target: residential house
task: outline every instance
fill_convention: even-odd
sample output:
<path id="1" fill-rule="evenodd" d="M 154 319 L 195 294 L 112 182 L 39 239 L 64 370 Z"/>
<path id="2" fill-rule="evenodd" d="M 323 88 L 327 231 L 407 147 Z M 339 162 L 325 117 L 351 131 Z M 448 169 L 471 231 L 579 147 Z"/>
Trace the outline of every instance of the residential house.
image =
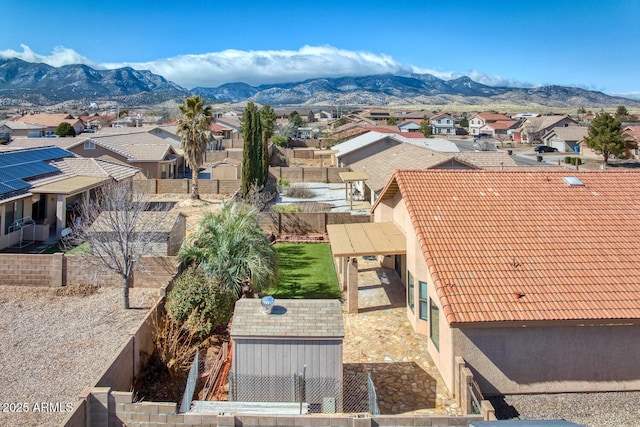
<path id="1" fill-rule="evenodd" d="M 442 134 L 451 135 L 455 135 L 455 121 L 454 117 L 448 114 L 443 113 L 432 117 L 430 120 L 434 135 Z"/>
<path id="2" fill-rule="evenodd" d="M 87 138 L 79 141 L 67 149 L 82 157 L 105 158 L 131 165 L 140 169 L 147 178 L 169 179 L 185 177 L 184 157 L 178 153 L 171 142 L 147 132 L 136 133 L 120 134 Z"/>
<path id="3" fill-rule="evenodd" d="M 398 125 L 398 128 L 400 132 L 409 132 L 420 133 L 420 122 L 418 121 L 406 121 Z"/>
<path id="4" fill-rule="evenodd" d="M 49 240 L 51 233 L 58 238 L 62 230 L 73 221 L 74 209 L 81 197 L 90 197 L 95 189 L 112 180 L 118 181 L 131 179 L 139 173 L 139 169 L 98 159 L 83 159 L 74 157 L 73 153 L 58 147 L 44 147 L 25 149 L 15 149 L 4 147 L 0 154 L 0 249 L 15 246 L 25 246 L 30 243 Z"/>
<path id="5" fill-rule="evenodd" d="M 8 141 L 14 138 L 22 137 L 37 138 L 45 136 L 46 130 L 46 126 L 30 123 L 7 120 L 0 123 L 0 132 L 7 133 L 10 135 Z"/>
<path id="6" fill-rule="evenodd" d="M 496 129 L 510 129 L 517 124 L 517 122 L 502 114 L 492 113 L 480 113 L 472 116 L 469 120 L 469 133 L 474 136 L 483 133 L 489 133 L 493 135 Z M 489 127 L 483 131 L 482 128 L 492 124 L 494 125 Z M 499 121 L 504 123 L 496 125 Z"/>
<path id="7" fill-rule="evenodd" d="M 138 128 L 131 128 L 131 133 L 97 133 L 88 138 L 77 137 L 73 138 L 64 138 L 16 139 L 10 143 L 10 147 L 34 147 L 50 145 L 55 145 L 70 151 L 78 156 L 86 158 L 99 158 L 139 168 L 146 178 L 168 179 L 173 178 L 182 178 L 186 176 L 184 158 L 173 145 L 177 142 L 171 139 L 166 139 Z M 125 129 L 121 128 L 121 132 Z"/>
<path id="8" fill-rule="evenodd" d="M 134 233 L 141 237 L 140 242 L 146 242 L 144 247 L 145 255 L 156 256 L 176 256 L 186 235 L 186 217 L 182 212 L 148 211 L 140 212 L 134 229 Z M 114 234 L 113 224 L 109 219 L 108 212 L 101 212 L 95 220 L 91 227 L 94 232 L 106 237 L 110 234 Z"/>
<path id="9" fill-rule="evenodd" d="M 558 149 L 559 152 L 580 153 L 580 144 L 584 137 L 588 135 L 588 128 L 579 126 L 569 126 L 567 127 L 556 127 L 551 129 L 542 136 L 541 140 L 543 144 L 551 146 Z"/>
<path id="10" fill-rule="evenodd" d="M 372 120 L 379 124 L 385 124 L 393 117 L 390 110 L 382 109 L 371 109 L 364 112 L 360 115 L 368 120 Z"/>
<path id="11" fill-rule="evenodd" d="M 198 177 L 205 179 L 211 179 L 232 180 L 241 179 L 242 175 L 241 171 L 242 169 L 242 160 L 234 158 L 225 158 L 225 159 L 203 165 L 203 170 Z"/>
<path id="12" fill-rule="evenodd" d="M 45 127 L 45 134 L 50 135 L 54 134 L 57 127 L 63 122 L 67 122 L 73 127 L 76 134 L 79 134 L 83 132 L 85 128 L 85 123 L 80 119 L 68 114 L 56 114 L 38 113 L 36 114 L 30 114 L 17 118 L 15 121 L 40 125 Z"/>
<path id="13" fill-rule="evenodd" d="M 634 125 L 632 126 L 626 126 L 623 130 L 622 135 L 626 142 L 626 153 L 628 157 L 636 157 L 639 155 L 640 133 L 640 126 Z"/>
<path id="14" fill-rule="evenodd" d="M 394 265 L 406 286 L 408 319 L 415 331 L 428 337 L 428 351 L 449 389 L 453 389 L 456 358 L 463 358 L 485 395 L 535 393 L 620 391 L 640 389 L 640 365 L 636 362 L 640 349 L 640 267 L 640 229 L 636 223 L 640 212 L 639 173 L 627 171 L 441 170 L 398 170 L 391 178 L 372 207 L 375 223 L 396 241 L 405 244 L 406 250 L 395 249 Z"/>
<path id="15" fill-rule="evenodd" d="M 378 152 L 349 165 L 352 171 L 365 173 L 370 177 L 359 186 L 355 185 L 366 200 L 374 203 L 382 190 L 393 174 L 398 169 L 491 169 L 495 170 L 512 169 L 518 167 L 513 158 L 504 152 L 471 152 L 443 153 L 407 143 L 402 143 Z"/>
<path id="16" fill-rule="evenodd" d="M 442 138 L 409 138 L 396 134 L 378 132 L 374 131 L 370 131 L 332 147 L 335 152 L 333 156 L 332 163 L 342 166 L 349 165 L 398 144 L 407 143 L 442 152 L 458 152 L 459 150 L 454 143 Z"/>
<path id="17" fill-rule="evenodd" d="M 568 115 L 547 115 L 549 116 L 530 117 L 524 120 L 518 129 L 513 132 L 513 139 L 515 142 L 519 142 L 532 144 L 540 140 L 542 136 L 550 130 L 556 127 L 561 127 L 578 126 L 578 123 Z"/>

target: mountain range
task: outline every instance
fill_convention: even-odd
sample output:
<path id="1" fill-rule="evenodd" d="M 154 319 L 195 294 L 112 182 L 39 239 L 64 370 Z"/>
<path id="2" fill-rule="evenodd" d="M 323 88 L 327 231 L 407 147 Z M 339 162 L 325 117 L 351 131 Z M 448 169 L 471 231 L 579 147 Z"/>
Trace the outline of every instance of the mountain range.
<path id="1" fill-rule="evenodd" d="M 443 80 L 429 74 L 412 74 L 407 76 L 387 75 L 311 79 L 300 82 L 253 86 L 243 83 L 228 83 L 215 88 L 198 87 L 188 90 L 152 72 L 128 67 L 109 70 L 97 70 L 85 65 L 70 65 L 55 67 L 40 63 L 32 63 L 13 58 L 0 60 L 0 105 L 43 106 L 72 101 L 89 104 L 93 102 L 112 101 L 124 106 L 148 106 L 168 101 L 182 102 L 184 97 L 197 94 L 213 103 L 252 101 L 273 106 L 294 105 L 317 106 L 323 105 L 362 106 L 441 105 L 449 104 L 470 105 L 503 104 L 528 106 L 533 105 L 566 108 L 586 107 L 593 108 L 619 106 L 640 107 L 640 101 L 573 87 L 559 86 L 545 86 L 532 88 L 493 87 L 478 83 L 466 77 L 449 80 Z"/>

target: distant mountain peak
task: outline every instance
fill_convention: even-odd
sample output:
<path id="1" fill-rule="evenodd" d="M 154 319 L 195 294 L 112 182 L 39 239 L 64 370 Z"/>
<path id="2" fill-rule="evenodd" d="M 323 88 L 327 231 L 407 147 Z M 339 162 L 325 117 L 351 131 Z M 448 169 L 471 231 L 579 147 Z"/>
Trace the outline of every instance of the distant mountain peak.
<path id="1" fill-rule="evenodd" d="M 49 105 L 67 101 L 92 102 L 107 100 L 116 102 L 124 106 L 151 105 L 167 101 L 182 102 L 185 96 L 197 94 L 214 103 L 252 101 L 275 106 L 282 105 L 293 105 L 394 106 L 457 103 L 467 105 L 505 104 L 528 106 L 536 103 L 540 106 L 570 108 L 585 107 L 593 108 L 617 106 L 640 107 L 640 101 L 612 96 L 589 90 L 555 85 L 533 88 L 492 87 L 474 81 L 466 75 L 450 80 L 444 80 L 429 74 L 413 74 L 402 76 L 388 74 L 309 79 L 305 81 L 254 86 L 239 82 L 226 84 L 213 88 L 198 87 L 190 91 L 147 70 L 138 70 L 128 67 L 110 70 L 97 70 L 85 65 L 70 65 L 55 67 L 39 63 L 30 63 L 17 59 L 0 59 L 0 105 Z"/>

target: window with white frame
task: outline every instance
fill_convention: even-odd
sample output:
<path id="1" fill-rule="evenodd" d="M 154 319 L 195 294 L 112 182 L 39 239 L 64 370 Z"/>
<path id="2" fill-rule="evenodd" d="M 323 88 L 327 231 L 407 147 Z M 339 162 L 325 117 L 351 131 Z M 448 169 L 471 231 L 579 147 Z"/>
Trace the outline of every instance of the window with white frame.
<path id="1" fill-rule="evenodd" d="M 84 141 L 84 143 L 83 148 L 86 150 L 92 150 L 96 148 L 95 142 L 88 140 L 86 141 Z"/>

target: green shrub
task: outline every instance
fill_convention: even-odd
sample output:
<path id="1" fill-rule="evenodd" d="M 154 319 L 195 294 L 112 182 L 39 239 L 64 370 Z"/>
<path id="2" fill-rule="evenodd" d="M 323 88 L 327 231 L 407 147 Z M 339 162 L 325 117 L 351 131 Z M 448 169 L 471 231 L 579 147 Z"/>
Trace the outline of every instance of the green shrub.
<path id="1" fill-rule="evenodd" d="M 302 199 L 312 198 L 315 196 L 315 192 L 309 188 L 308 184 L 302 183 L 297 183 L 297 184 L 289 186 L 284 193 L 284 195 L 289 197 L 296 198 L 304 198 Z"/>
<path id="2" fill-rule="evenodd" d="M 572 158 L 571 156 L 567 156 L 564 158 L 564 162 L 567 164 L 570 164 L 572 162 Z"/>
<path id="3" fill-rule="evenodd" d="M 271 138 L 272 143 L 273 143 L 280 147 L 288 147 L 289 142 L 289 138 L 285 136 L 281 135 L 273 135 Z"/>
<path id="4" fill-rule="evenodd" d="M 236 298 L 232 293 L 217 284 L 210 281 L 198 267 L 188 267 L 175 282 L 172 290 L 169 294 L 166 305 L 168 315 L 170 319 L 187 329 L 197 338 L 204 338 L 211 334 L 217 327 L 228 323 L 233 313 L 233 306 Z"/>
<path id="5" fill-rule="evenodd" d="M 278 204 L 273 207 L 273 211 L 277 213 L 292 213 L 301 212 L 301 207 L 298 205 L 292 204 L 294 205 L 288 204 Z"/>
<path id="6" fill-rule="evenodd" d="M 577 165 L 581 165 L 582 163 L 581 159 L 577 157 L 572 157 L 570 163 L 575 166 L 577 163 Z"/>
<path id="7" fill-rule="evenodd" d="M 287 179 L 281 178 L 277 178 L 276 183 L 277 186 L 280 187 L 285 187 L 290 185 L 290 181 Z"/>

